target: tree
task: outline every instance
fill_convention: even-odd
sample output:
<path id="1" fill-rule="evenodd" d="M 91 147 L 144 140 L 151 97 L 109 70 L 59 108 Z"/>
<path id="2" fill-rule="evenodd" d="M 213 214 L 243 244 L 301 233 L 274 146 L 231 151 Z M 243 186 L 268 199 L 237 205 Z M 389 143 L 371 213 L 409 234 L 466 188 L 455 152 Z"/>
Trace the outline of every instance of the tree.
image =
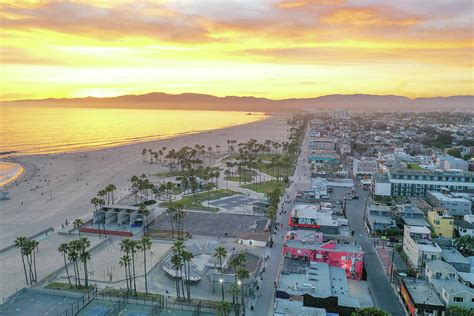
<path id="1" fill-rule="evenodd" d="M 149 214 L 150 216 L 150 211 L 147 209 L 145 204 L 144 203 L 140 203 L 138 207 L 139 207 L 138 212 L 142 214 L 143 221 L 142 224 L 145 232 L 148 225 L 148 221 L 147 221 Z"/>
<path id="2" fill-rule="evenodd" d="M 63 255 L 64 263 L 68 280 L 70 287 L 72 287 L 70 276 L 68 268 L 67 260 L 66 259 L 66 255 L 68 251 L 68 244 L 66 243 L 61 243 L 58 248 L 58 252 Z"/>
<path id="3" fill-rule="evenodd" d="M 223 269 L 222 260 L 227 256 L 227 252 L 225 248 L 222 246 L 218 246 L 215 250 L 214 257 L 218 259 L 219 261 L 219 270 L 221 278 L 220 283 L 221 283 L 222 301 L 226 300 L 225 299 L 224 294 L 224 288 Z"/>
<path id="4" fill-rule="evenodd" d="M 463 307 L 450 305 L 448 308 L 447 316 L 473 316 L 473 312 L 467 308 Z"/>
<path id="5" fill-rule="evenodd" d="M 78 240 L 73 240 L 68 243 L 68 259 L 73 263 L 75 279 L 75 285 L 77 286 L 81 286 L 78 262 L 77 261 L 79 257 L 78 246 Z"/>
<path id="6" fill-rule="evenodd" d="M 180 263 L 178 271 L 179 273 L 179 277 L 177 276 L 181 281 L 181 286 L 183 298 L 185 298 L 184 286 L 183 269 L 183 260 L 182 255 L 185 250 L 185 249 L 183 241 L 179 240 L 175 241 L 172 247 L 173 254 L 177 255 L 179 257 Z"/>
<path id="7" fill-rule="evenodd" d="M 25 259 L 24 246 L 26 243 L 28 239 L 26 237 L 22 236 L 18 237 L 17 237 L 14 243 L 16 248 L 20 249 L 22 261 L 25 277 L 26 283 L 28 285 L 29 283 L 27 274 L 26 270 Z"/>
<path id="8" fill-rule="evenodd" d="M 230 302 L 224 301 L 222 301 L 218 303 L 217 310 L 217 315 L 220 316 L 226 316 L 230 313 L 231 309 L 231 307 Z"/>
<path id="9" fill-rule="evenodd" d="M 185 273 L 186 281 L 187 293 L 188 301 L 191 301 L 191 273 L 190 266 L 191 262 L 194 257 L 192 253 L 186 250 L 183 250 L 181 254 L 181 259 L 182 257 Z"/>
<path id="10" fill-rule="evenodd" d="M 87 250 L 90 246 L 91 245 L 90 241 L 86 238 L 81 238 L 79 241 L 78 245 L 79 251 L 80 252 L 79 257 L 83 264 L 84 268 L 84 277 L 85 287 L 88 287 L 88 275 L 87 262 L 91 259 L 90 254 Z"/>
<path id="11" fill-rule="evenodd" d="M 90 203 L 94 205 L 94 210 L 95 208 L 94 215 L 97 223 L 99 234 L 99 238 L 101 238 L 100 225 L 99 215 L 98 211 L 98 207 L 100 203 L 100 200 L 96 197 L 95 197 L 91 199 Z"/>
<path id="12" fill-rule="evenodd" d="M 144 268 L 145 288 L 146 293 L 148 293 L 147 282 L 147 274 L 146 257 L 146 253 L 151 250 L 152 243 L 149 237 L 144 236 L 138 241 L 137 248 L 137 249 L 143 252 Z"/>
<path id="13" fill-rule="evenodd" d="M 130 290 L 129 280 L 128 271 L 128 267 L 130 263 L 131 258 L 127 255 L 123 255 L 120 259 L 119 261 L 119 265 L 122 267 L 124 267 L 125 272 L 125 276 L 127 288 L 127 292 L 131 291 Z"/>
<path id="14" fill-rule="evenodd" d="M 180 255 L 176 253 L 174 254 L 173 254 L 171 258 L 171 262 L 172 266 L 175 271 L 175 276 L 174 274 L 175 280 L 175 281 L 177 297 L 178 301 L 180 298 L 180 286 L 178 274 L 182 266 L 182 260 Z"/>
<path id="15" fill-rule="evenodd" d="M 146 160 L 147 149 L 143 149 L 142 151 L 143 161 L 145 164 Z"/>
<path id="16" fill-rule="evenodd" d="M 468 256 L 474 253 L 474 238 L 469 235 L 464 235 L 456 240 L 455 244 L 458 249 L 464 256 Z"/>
<path id="17" fill-rule="evenodd" d="M 374 307 L 369 307 L 367 308 L 363 308 L 356 311 L 358 312 L 354 312 L 353 311 L 352 316 L 389 316 L 391 315 L 382 310 L 378 308 Z"/>
<path id="18" fill-rule="evenodd" d="M 245 313 L 244 291 L 243 289 L 245 280 L 250 277 L 250 275 L 249 271 L 243 268 L 239 268 L 237 271 L 237 277 L 240 283 L 241 289 L 241 303 L 243 312 Z"/>
<path id="19" fill-rule="evenodd" d="M 165 211 L 168 216 L 170 216 L 171 226 L 172 233 L 172 237 L 174 240 L 174 217 L 175 219 L 176 208 L 172 206 L 170 206 L 170 207 L 165 210 L 167 211 Z"/>
<path id="20" fill-rule="evenodd" d="M 79 239 L 81 238 L 81 234 L 80 229 L 82 226 L 84 224 L 82 219 L 78 218 L 74 220 L 73 224 L 74 228 L 78 230 L 79 235 Z"/>

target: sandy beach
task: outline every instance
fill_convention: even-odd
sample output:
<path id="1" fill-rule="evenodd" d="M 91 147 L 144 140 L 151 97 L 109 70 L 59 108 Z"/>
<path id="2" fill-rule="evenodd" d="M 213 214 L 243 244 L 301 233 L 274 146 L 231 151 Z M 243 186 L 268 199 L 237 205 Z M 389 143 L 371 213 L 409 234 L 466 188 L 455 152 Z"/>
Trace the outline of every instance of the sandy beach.
<path id="1" fill-rule="evenodd" d="M 150 148 L 156 151 L 164 146 L 170 149 L 178 149 L 184 146 L 193 146 L 198 143 L 207 146 L 219 145 L 222 151 L 227 151 L 227 139 L 234 139 L 238 142 L 243 142 L 253 138 L 261 141 L 267 139 L 278 141 L 284 140 L 287 134 L 286 116 L 272 116 L 264 120 L 252 123 L 197 134 L 180 136 L 172 138 L 93 151 L 46 155 L 23 156 L 4 160 L 13 163 L 17 163 L 24 167 L 25 171 L 19 178 L 9 184 L 10 200 L 0 201 L 0 210 L 2 218 L 0 225 L 0 249 L 10 245 L 16 237 L 21 235 L 29 236 L 50 227 L 60 227 L 66 220 L 70 221 L 90 213 L 93 210 L 89 200 L 96 195 L 97 191 L 111 183 L 116 185 L 119 198 L 127 187 L 131 176 L 158 172 L 165 169 L 157 164 L 143 163 L 141 152 L 143 148 Z"/>
<path id="2" fill-rule="evenodd" d="M 2 187 L 13 181 L 18 178 L 23 174 L 24 170 L 24 169 L 20 164 L 8 162 L 4 162 L 0 161 L 0 187 Z"/>

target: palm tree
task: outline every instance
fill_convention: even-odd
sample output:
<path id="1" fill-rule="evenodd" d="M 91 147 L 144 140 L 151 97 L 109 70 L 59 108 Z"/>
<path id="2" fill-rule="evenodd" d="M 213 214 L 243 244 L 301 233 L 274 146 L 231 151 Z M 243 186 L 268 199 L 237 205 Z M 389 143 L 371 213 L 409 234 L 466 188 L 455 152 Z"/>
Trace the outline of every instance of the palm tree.
<path id="1" fill-rule="evenodd" d="M 236 283 L 232 283 L 230 287 L 230 290 L 232 294 L 233 300 L 233 304 L 236 309 L 236 316 L 238 313 L 237 314 L 238 303 L 238 298 L 240 294 L 240 288 L 238 284 Z"/>
<path id="2" fill-rule="evenodd" d="M 217 312 L 217 316 L 228 316 L 231 310 L 231 307 L 230 302 L 224 301 L 222 301 L 218 303 Z"/>
<path id="3" fill-rule="evenodd" d="M 37 277 L 36 260 L 36 256 L 35 254 L 38 250 L 39 242 L 35 240 L 31 240 L 30 243 L 32 250 L 33 257 L 32 259 L 34 270 L 34 279 L 36 283 L 37 281 Z"/>
<path id="4" fill-rule="evenodd" d="M 192 260 L 194 257 L 192 253 L 186 250 L 183 250 L 181 254 L 181 258 L 182 258 L 185 270 L 186 283 L 187 287 L 187 293 L 188 301 L 192 300 L 191 299 L 190 292 L 191 281 L 191 277 L 190 272 L 191 272 L 190 268 L 190 264 Z"/>
<path id="5" fill-rule="evenodd" d="M 98 207 L 99 203 L 99 199 L 96 197 L 95 197 L 90 200 L 90 203 L 94 205 L 94 210 L 95 208 L 94 215 L 97 223 L 99 234 L 99 238 L 101 238 L 100 223 L 99 218 Z"/>
<path id="6" fill-rule="evenodd" d="M 182 260 L 180 255 L 176 253 L 174 254 L 173 254 L 171 258 L 171 262 L 172 266 L 175 271 L 175 276 L 174 274 L 176 284 L 176 288 L 177 298 L 179 301 L 180 297 L 180 287 L 178 273 L 182 266 Z"/>
<path id="7" fill-rule="evenodd" d="M 127 292 L 131 291 L 130 290 L 128 272 L 128 266 L 130 262 L 130 258 L 128 255 L 124 255 L 120 258 L 119 263 L 119 265 L 125 269 L 125 276 L 127 287 Z"/>
<path id="8" fill-rule="evenodd" d="M 112 204 L 114 204 L 114 191 L 117 189 L 115 185 L 114 184 L 110 184 L 106 187 L 108 188 L 108 192 L 110 193 Z"/>
<path id="9" fill-rule="evenodd" d="M 80 280 L 79 267 L 77 263 L 78 257 L 79 259 L 78 246 L 78 240 L 73 240 L 69 242 L 67 251 L 68 253 L 68 257 L 69 261 L 73 262 L 74 271 L 75 277 L 75 285 L 77 286 L 81 286 Z"/>
<path id="10" fill-rule="evenodd" d="M 29 283 L 27 274 L 26 270 L 25 259 L 24 260 L 25 255 L 24 250 L 24 246 L 28 239 L 26 237 L 22 236 L 16 238 L 14 243 L 16 248 L 20 249 L 22 261 L 25 277 L 26 282 L 27 286 Z"/>
<path id="11" fill-rule="evenodd" d="M 172 247 L 172 250 L 174 254 L 179 256 L 180 260 L 180 265 L 178 271 L 180 275 L 182 292 L 183 296 L 183 298 L 185 297 L 184 288 L 184 281 L 182 272 L 183 264 L 183 260 L 182 255 L 185 250 L 184 244 L 183 241 L 179 240 L 177 241 L 175 241 Z"/>
<path id="12" fill-rule="evenodd" d="M 172 237 L 174 240 L 174 221 L 176 210 L 176 208 L 172 206 L 170 206 L 170 207 L 166 209 L 165 213 L 170 216 L 171 225 L 172 233 Z"/>
<path id="13" fill-rule="evenodd" d="M 250 272 L 243 268 L 239 268 L 239 269 L 237 272 L 237 278 L 239 279 L 241 287 L 242 287 L 241 294 L 241 302 L 243 314 L 245 314 L 244 294 L 244 292 L 243 288 L 245 280 L 250 277 Z"/>
<path id="14" fill-rule="evenodd" d="M 90 246 L 91 245 L 90 241 L 86 238 L 81 238 L 79 241 L 78 245 L 80 254 L 79 255 L 80 260 L 83 262 L 84 270 L 84 274 L 85 286 L 87 289 L 88 285 L 88 278 L 87 261 L 89 261 L 91 257 L 90 258 L 90 254 L 87 250 Z"/>
<path id="15" fill-rule="evenodd" d="M 146 293 L 148 293 L 147 284 L 147 275 L 146 256 L 146 252 L 151 250 L 152 243 L 149 237 L 143 236 L 139 241 L 138 239 L 137 249 L 143 252 L 144 268 L 145 287 Z"/>
<path id="16" fill-rule="evenodd" d="M 146 160 L 145 157 L 146 159 L 147 149 L 144 149 L 142 150 L 143 162 L 147 161 Z"/>
<path id="17" fill-rule="evenodd" d="M 142 214 L 143 221 L 142 223 L 144 230 L 145 231 L 148 224 L 147 221 L 148 215 L 149 217 L 150 211 L 145 207 L 147 206 L 143 203 L 140 203 L 139 206 L 138 212 Z"/>
<path id="18" fill-rule="evenodd" d="M 219 268 L 221 280 L 220 281 L 221 285 L 222 299 L 223 302 L 225 300 L 224 293 L 224 287 L 223 270 L 222 259 L 226 257 L 227 256 L 227 252 L 226 249 L 222 246 L 218 246 L 215 250 L 214 257 L 218 258 L 219 262 Z"/>
<path id="19" fill-rule="evenodd" d="M 78 218 L 74 220 L 73 224 L 74 228 L 78 230 L 79 235 L 79 239 L 81 238 L 81 234 L 80 229 L 83 224 L 84 224 L 82 219 Z"/>
<path id="20" fill-rule="evenodd" d="M 61 243 L 57 249 L 59 253 L 63 255 L 65 269 L 66 269 L 67 276 L 70 287 L 72 287 L 72 286 L 69 273 L 68 266 L 66 258 L 66 255 L 68 251 L 68 244 L 66 243 Z"/>

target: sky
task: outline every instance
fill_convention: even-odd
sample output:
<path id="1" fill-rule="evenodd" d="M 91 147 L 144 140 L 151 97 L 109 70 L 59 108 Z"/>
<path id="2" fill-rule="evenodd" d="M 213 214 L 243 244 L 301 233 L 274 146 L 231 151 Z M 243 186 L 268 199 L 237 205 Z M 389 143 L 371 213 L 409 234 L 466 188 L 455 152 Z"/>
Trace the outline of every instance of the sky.
<path id="1" fill-rule="evenodd" d="M 332 94 L 350 94 L 355 93 L 404 95 L 412 98 L 423 97 L 474 94 L 473 65 L 474 2 L 469 0 L 254 0 L 138 1 L 10 1 L 0 0 L 0 100 L 78 97 L 103 97 L 154 92 L 179 93 L 190 92 L 217 95 L 250 95 L 275 99 L 309 97 Z"/>

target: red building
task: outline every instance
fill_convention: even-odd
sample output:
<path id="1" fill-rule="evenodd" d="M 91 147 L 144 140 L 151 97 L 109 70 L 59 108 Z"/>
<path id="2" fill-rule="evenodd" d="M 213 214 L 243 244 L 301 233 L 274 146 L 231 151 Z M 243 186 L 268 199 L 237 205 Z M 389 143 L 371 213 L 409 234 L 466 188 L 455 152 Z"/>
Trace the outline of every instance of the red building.
<path id="1" fill-rule="evenodd" d="M 351 244 L 342 244 L 332 240 L 325 243 L 299 240 L 286 240 L 283 249 L 283 254 L 288 257 L 295 258 L 303 258 L 301 259 L 317 262 L 324 262 L 331 266 L 339 267 L 345 270 L 347 278 L 352 279 L 362 279 L 364 254 L 359 245 Z"/>

